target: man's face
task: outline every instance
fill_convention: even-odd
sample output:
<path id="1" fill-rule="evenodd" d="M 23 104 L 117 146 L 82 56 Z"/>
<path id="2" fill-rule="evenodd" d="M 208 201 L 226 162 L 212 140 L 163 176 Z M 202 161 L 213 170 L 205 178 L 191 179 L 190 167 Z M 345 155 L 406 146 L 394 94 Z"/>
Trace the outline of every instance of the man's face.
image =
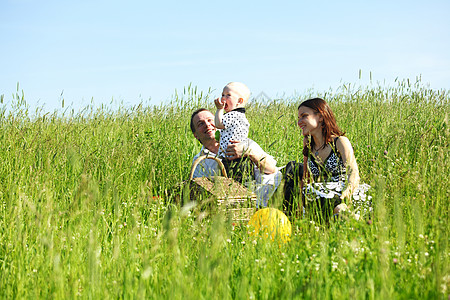
<path id="1" fill-rule="evenodd" d="M 203 145 L 205 142 L 215 138 L 216 126 L 215 128 L 214 121 L 214 116 L 211 112 L 207 111 L 202 111 L 193 117 L 193 122 L 195 130 L 194 135 Z"/>

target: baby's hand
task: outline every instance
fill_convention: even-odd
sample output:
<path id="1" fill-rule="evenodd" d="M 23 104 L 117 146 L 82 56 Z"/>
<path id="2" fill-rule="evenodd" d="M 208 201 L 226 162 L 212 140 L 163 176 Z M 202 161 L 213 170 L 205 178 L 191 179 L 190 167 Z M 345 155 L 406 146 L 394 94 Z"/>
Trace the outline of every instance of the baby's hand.
<path id="1" fill-rule="evenodd" d="M 218 98 L 214 100 L 215 105 L 217 109 L 223 109 L 224 107 L 224 102 L 223 104 L 220 98 Z"/>

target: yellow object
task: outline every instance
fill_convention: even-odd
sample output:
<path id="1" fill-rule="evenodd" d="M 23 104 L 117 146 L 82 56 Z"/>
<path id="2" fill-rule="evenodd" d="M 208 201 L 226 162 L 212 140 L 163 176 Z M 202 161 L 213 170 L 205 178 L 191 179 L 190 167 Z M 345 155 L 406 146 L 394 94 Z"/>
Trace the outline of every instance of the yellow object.
<path id="1" fill-rule="evenodd" d="M 284 213 L 274 208 L 265 208 L 257 211 L 251 218 L 249 222 L 250 235 L 260 235 L 266 238 L 270 238 L 273 242 L 276 239 L 280 239 L 285 243 L 290 240 L 292 228 L 290 221 Z"/>

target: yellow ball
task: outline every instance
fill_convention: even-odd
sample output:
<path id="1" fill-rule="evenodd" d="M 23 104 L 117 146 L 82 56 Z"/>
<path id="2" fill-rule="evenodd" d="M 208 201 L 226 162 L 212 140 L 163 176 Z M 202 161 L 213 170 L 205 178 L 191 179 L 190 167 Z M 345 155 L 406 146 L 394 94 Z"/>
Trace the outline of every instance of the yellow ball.
<path id="1" fill-rule="evenodd" d="M 279 239 L 285 243 L 290 240 L 292 227 L 290 222 L 286 215 L 282 212 L 274 208 L 265 208 L 257 211 L 251 218 L 248 224 L 250 231 L 250 235 L 260 235 L 266 238 L 270 238 L 273 242 L 275 239 Z"/>

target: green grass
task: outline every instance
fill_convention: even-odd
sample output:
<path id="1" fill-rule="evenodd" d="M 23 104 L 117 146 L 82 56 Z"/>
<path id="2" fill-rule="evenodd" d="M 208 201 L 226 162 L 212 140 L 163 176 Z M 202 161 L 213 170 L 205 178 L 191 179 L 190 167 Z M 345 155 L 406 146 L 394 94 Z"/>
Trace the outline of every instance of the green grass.
<path id="1" fill-rule="evenodd" d="M 29 112 L 24 95 L 18 93 L 8 102 L 3 95 L 0 110 L 0 271 L 0 297 L 5 298 L 122 298 L 265 299 L 282 298 L 447 299 L 450 292 L 450 279 L 448 237 L 450 164 L 449 93 L 432 90 L 417 82 L 402 81 L 391 87 L 372 86 L 364 88 L 343 85 L 334 90 L 248 105 L 247 116 L 251 125 L 250 137 L 276 158 L 280 167 L 292 160 L 301 160 L 301 138 L 296 123 L 298 103 L 312 96 L 322 96 L 330 103 L 341 126 L 353 144 L 363 182 L 371 184 L 374 206 L 373 223 L 351 220 L 332 222 L 329 227 L 323 227 L 304 219 L 293 219 L 293 240 L 282 245 L 250 236 L 245 228 L 234 227 L 221 215 L 202 218 L 197 211 L 180 208 L 169 195 L 174 185 L 188 178 L 192 158 L 201 147 L 189 131 L 190 112 L 199 107 L 213 108 L 213 94 L 188 87 L 170 103 L 157 106 L 140 105 L 129 109 L 112 110 L 90 106 L 78 112 L 68 109 L 61 113 Z M 281 193 L 277 193 L 270 206 L 281 207 Z"/>

